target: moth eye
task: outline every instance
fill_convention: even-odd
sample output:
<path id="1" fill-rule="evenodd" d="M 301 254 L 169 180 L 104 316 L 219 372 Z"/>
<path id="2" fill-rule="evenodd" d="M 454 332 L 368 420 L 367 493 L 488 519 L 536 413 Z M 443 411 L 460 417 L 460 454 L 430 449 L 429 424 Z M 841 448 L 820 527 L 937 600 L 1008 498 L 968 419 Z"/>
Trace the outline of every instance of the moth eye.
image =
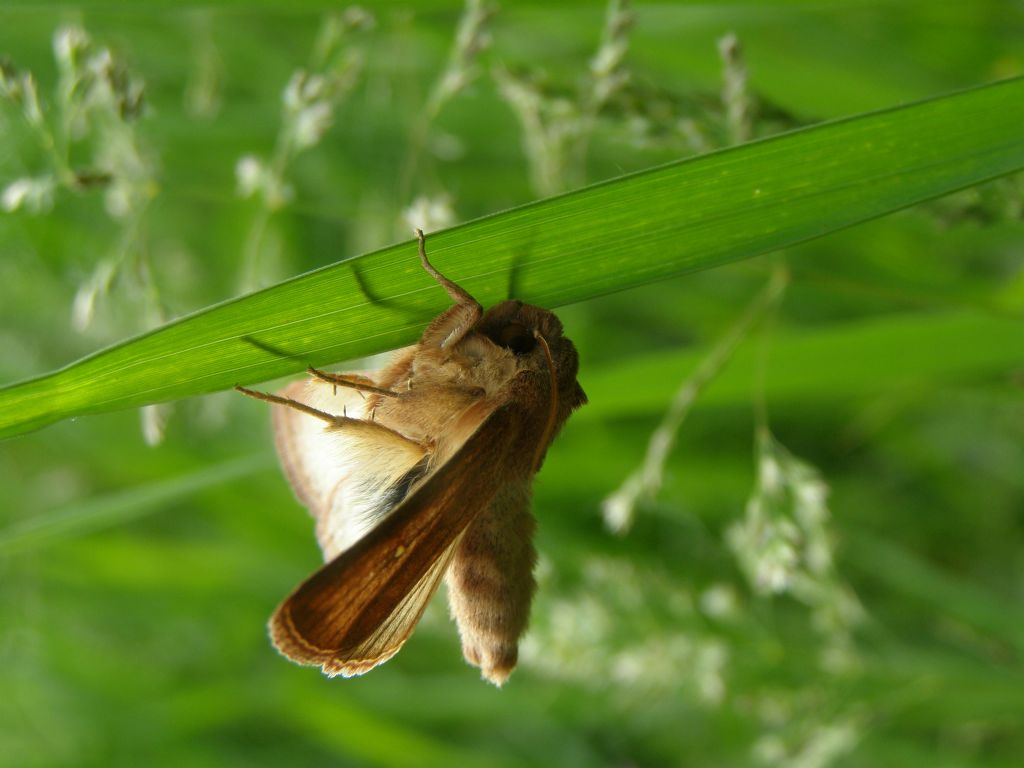
<path id="1" fill-rule="evenodd" d="M 536 341 L 532 333 L 525 327 L 517 323 L 510 323 L 501 329 L 494 340 L 497 344 L 510 350 L 518 356 L 526 354 L 533 350 L 536 345 Z"/>

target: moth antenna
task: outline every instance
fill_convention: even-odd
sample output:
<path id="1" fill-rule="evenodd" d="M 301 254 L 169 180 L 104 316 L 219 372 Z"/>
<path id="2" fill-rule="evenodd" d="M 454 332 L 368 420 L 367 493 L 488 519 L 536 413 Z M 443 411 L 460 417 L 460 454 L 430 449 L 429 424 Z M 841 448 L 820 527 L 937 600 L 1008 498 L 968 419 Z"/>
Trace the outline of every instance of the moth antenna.
<path id="1" fill-rule="evenodd" d="M 425 244 L 425 236 L 422 230 L 418 228 L 415 231 L 417 236 L 420 260 L 423 267 L 436 281 L 444 287 L 450 298 L 456 303 L 462 305 L 478 305 L 478 303 L 469 293 L 435 269 L 427 258 Z"/>
<path id="2" fill-rule="evenodd" d="M 557 423 L 558 409 L 558 399 L 557 376 L 549 346 L 539 331 L 534 329 L 534 338 L 539 342 L 543 350 L 548 368 L 550 393 L 548 417 L 543 434 L 543 439 L 537 443 L 532 465 L 535 473 L 539 467 L 543 454 L 552 438 L 552 434 Z"/>

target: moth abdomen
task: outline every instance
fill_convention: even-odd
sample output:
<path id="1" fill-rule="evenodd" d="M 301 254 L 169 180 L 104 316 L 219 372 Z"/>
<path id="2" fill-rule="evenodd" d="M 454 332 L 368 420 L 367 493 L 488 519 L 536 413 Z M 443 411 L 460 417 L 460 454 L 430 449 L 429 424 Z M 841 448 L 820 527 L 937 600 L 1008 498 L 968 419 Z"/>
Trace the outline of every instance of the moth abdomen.
<path id="1" fill-rule="evenodd" d="M 535 588 L 533 573 L 536 557 L 532 541 L 535 522 L 529 510 L 527 487 L 512 486 L 498 495 L 488 508 L 465 532 L 456 550 L 447 578 L 451 611 L 459 629 L 464 656 L 468 662 L 480 668 L 483 677 L 500 686 L 508 677 L 517 663 L 519 639 L 527 627 L 530 605 Z"/>

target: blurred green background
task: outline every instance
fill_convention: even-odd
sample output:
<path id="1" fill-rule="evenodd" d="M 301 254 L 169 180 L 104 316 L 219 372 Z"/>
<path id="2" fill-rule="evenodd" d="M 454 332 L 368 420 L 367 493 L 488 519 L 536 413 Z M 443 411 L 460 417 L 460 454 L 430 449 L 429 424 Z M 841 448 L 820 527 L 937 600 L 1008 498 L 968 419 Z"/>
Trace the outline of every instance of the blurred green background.
<path id="1" fill-rule="evenodd" d="M 319 562 L 310 523 L 275 466 L 266 409 L 231 392 L 145 411 L 79 418 L 0 445 L 0 765 L 573 765 L 1014 766 L 1024 752 L 1024 340 L 1024 183 L 1010 177 L 764 258 L 558 309 L 582 357 L 581 381 L 593 403 L 572 419 L 536 481 L 540 586 L 518 671 L 500 692 L 464 664 L 441 596 L 399 656 L 363 678 L 333 681 L 277 657 L 263 628 L 276 603 Z M 603 4 L 505 4 L 453 46 L 463 9 L 452 3 L 365 4 L 362 16 L 325 3 L 158 3 L 0 6 L 0 57 L 37 81 L 42 117 L 35 126 L 22 101 L 0 100 L 0 382 L 42 373 L 162 322 L 252 288 L 409 237 L 410 222 L 455 223 L 586 183 L 724 145 L 738 137 L 728 106 L 745 95 L 752 137 L 1024 73 L 1024 4 L 898 2 L 635 4 L 608 37 Z M 621 535 L 606 526 L 600 503 L 636 469 L 677 385 L 685 382 L 783 260 L 792 277 L 781 304 L 697 401 L 666 464 L 663 484 Z M 538 134 L 523 126 L 500 84 L 522 86 L 550 128 L 587 113 L 599 48 L 627 75 L 592 115 L 592 125 L 546 147 L 567 161 L 538 175 Z M 303 67 L 337 86 L 304 106 L 308 143 L 295 142 L 297 113 L 282 114 L 282 91 Z M 755 402 L 762 396 L 776 443 L 755 443 Z M 751 536 L 760 510 L 783 540 L 780 551 Z M 91 78 L 113 85 L 106 106 L 81 106 Z M 68 90 L 60 51 L 76 50 L 84 77 Z M 746 69 L 746 90 L 722 99 L 723 80 Z M 732 31 L 743 54 L 724 62 L 717 42 Z"/>

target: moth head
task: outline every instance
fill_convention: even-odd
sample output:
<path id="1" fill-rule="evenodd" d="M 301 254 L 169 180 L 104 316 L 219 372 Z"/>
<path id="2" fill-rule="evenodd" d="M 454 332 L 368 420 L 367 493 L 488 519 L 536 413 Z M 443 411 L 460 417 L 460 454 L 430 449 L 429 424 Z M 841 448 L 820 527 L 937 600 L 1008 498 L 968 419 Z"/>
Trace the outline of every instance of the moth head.
<path id="1" fill-rule="evenodd" d="M 547 310 L 515 300 L 510 300 L 498 304 L 487 311 L 477 325 L 476 331 L 496 345 L 509 351 L 515 356 L 521 368 L 528 368 L 540 371 L 547 371 L 548 364 L 544 350 L 537 337 L 541 336 L 548 347 L 558 383 L 561 419 L 567 418 L 572 411 L 586 403 L 586 396 L 576 379 L 579 364 L 577 351 L 573 343 L 563 335 L 563 325 L 555 314 Z"/>

